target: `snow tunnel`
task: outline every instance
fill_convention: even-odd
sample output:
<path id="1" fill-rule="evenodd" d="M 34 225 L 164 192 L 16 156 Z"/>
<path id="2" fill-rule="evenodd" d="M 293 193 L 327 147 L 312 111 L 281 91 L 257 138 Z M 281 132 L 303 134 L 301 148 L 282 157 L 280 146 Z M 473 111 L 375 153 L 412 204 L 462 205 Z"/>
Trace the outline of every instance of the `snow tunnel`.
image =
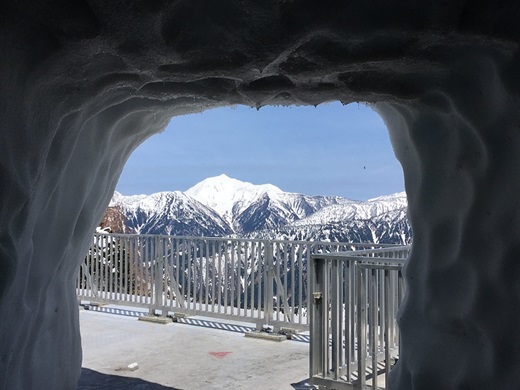
<path id="1" fill-rule="evenodd" d="M 394 390 L 481 389 L 514 389 L 520 385 L 520 196 L 520 59 L 518 52 L 520 11 L 518 2 L 507 0 L 498 5 L 492 2 L 368 1 L 207 1 L 28 1 L 3 2 L 0 25 L 0 389 L 75 389 L 82 362 L 74 279 L 94 229 L 108 203 L 124 163 L 132 151 L 149 136 L 161 130 L 172 116 L 198 112 L 213 107 L 238 104 L 258 107 L 268 105 L 313 105 L 333 100 L 372 103 L 387 123 L 396 155 L 403 167 L 415 244 L 405 272 L 408 291 L 399 319 L 403 347 L 389 387 Z"/>

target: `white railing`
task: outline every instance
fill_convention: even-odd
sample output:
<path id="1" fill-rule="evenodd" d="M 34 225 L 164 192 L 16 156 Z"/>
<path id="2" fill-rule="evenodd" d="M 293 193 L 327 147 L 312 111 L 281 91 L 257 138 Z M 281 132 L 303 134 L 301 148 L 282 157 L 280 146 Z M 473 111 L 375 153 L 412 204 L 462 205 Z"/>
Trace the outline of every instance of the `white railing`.
<path id="1" fill-rule="evenodd" d="M 307 265 L 310 254 L 326 254 L 344 251 L 356 251 L 374 248 L 374 244 L 364 244 L 294 241 L 277 241 L 227 238 L 206 238 L 145 235 L 95 234 L 87 256 L 79 271 L 77 282 L 78 299 L 100 303 L 109 303 L 147 308 L 151 313 L 199 315 L 217 318 L 229 318 L 255 323 L 258 328 L 268 325 L 274 327 L 287 326 L 297 329 L 308 329 L 307 306 L 307 288 L 308 284 Z"/>
<path id="2" fill-rule="evenodd" d="M 399 333 L 396 321 L 397 311 L 404 295 L 404 285 L 401 273 L 401 269 L 408 256 L 410 249 L 409 245 L 398 247 L 312 255 L 310 261 L 310 303 L 309 308 L 311 341 L 310 352 L 310 376 L 313 384 L 329 389 L 360 389 L 358 390 L 385 388 L 389 373 L 399 352 Z"/>

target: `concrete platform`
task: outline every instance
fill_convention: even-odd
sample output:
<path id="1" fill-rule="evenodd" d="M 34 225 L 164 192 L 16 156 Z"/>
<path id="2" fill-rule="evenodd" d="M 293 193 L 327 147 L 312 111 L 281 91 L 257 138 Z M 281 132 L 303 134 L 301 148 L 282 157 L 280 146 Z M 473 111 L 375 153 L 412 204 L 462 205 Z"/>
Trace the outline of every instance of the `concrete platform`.
<path id="1" fill-rule="evenodd" d="M 163 325 L 140 321 L 126 310 L 114 309 L 111 313 L 88 310 L 80 310 L 83 352 L 83 370 L 78 389 L 82 390 L 145 389 L 156 390 L 179 389 L 187 390 L 208 389 L 237 389 L 288 390 L 313 388 L 307 384 L 309 343 L 289 340 L 281 343 L 246 337 L 241 330 L 252 324 L 231 323 L 227 326 L 221 326 L 218 320 L 190 318 L 192 325 L 180 322 Z M 136 362 L 139 368 L 132 372 L 126 368 Z"/>

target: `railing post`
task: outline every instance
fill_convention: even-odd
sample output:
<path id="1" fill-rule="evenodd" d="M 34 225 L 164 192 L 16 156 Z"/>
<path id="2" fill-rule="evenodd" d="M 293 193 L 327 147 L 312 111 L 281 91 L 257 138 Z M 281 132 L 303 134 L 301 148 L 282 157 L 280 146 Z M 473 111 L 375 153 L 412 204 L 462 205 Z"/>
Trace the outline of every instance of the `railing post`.
<path id="1" fill-rule="evenodd" d="M 327 275 L 327 263 L 325 259 L 317 258 L 313 256 L 309 256 L 309 288 L 308 307 L 311 333 L 310 336 L 310 375 L 311 381 L 314 376 L 319 375 L 326 376 L 327 372 L 328 346 L 328 286 L 326 281 Z"/>
<path id="2" fill-rule="evenodd" d="M 357 307 L 357 313 L 356 311 L 357 319 L 357 333 L 358 371 L 358 382 L 360 390 L 365 390 L 366 384 L 366 349 L 367 345 L 366 312 L 366 308 L 367 304 L 366 299 L 366 290 L 365 275 L 364 271 L 356 261 L 355 265 L 357 272 L 356 271 Z"/>
<path id="3" fill-rule="evenodd" d="M 272 313 L 273 307 L 273 282 L 274 274 L 273 270 L 274 266 L 273 249 L 273 242 L 268 240 L 264 240 L 265 256 L 265 267 L 266 269 L 264 283 L 264 313 L 265 325 L 269 325 L 271 320 Z"/>
<path id="4" fill-rule="evenodd" d="M 341 358 L 341 354 L 343 347 L 343 325 L 341 290 L 342 280 L 340 273 L 342 269 L 341 265 L 339 261 L 333 261 L 331 264 L 331 295 L 330 299 L 331 301 L 330 305 L 331 317 L 331 331 L 332 335 L 331 344 L 332 350 L 331 355 L 333 376 L 336 381 L 340 376 Z"/>
<path id="5" fill-rule="evenodd" d="M 164 268 L 163 264 L 164 260 L 164 254 L 162 249 L 161 241 L 161 237 L 156 237 L 156 273 L 155 277 L 156 291 L 156 304 L 160 307 L 164 306 L 163 301 L 163 272 Z M 162 314 L 164 317 L 166 313 L 162 312 Z"/>

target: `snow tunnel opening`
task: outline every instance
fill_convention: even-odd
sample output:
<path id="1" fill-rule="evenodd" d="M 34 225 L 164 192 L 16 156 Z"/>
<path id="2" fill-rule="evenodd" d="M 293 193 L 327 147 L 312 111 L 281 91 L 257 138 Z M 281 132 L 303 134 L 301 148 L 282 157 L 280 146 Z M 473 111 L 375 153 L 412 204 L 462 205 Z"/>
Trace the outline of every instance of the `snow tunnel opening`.
<path id="1" fill-rule="evenodd" d="M 406 216 L 406 197 L 401 166 L 394 155 L 386 125 L 369 104 L 331 102 L 316 106 L 265 106 L 258 110 L 247 106 L 237 105 L 207 110 L 197 114 L 172 117 L 165 130 L 145 140 L 130 156 L 116 185 L 116 193 L 107 212 L 112 215 L 116 206 L 121 216 L 111 229 L 116 231 L 187 236 L 191 235 L 220 236 L 235 234 L 255 235 L 262 231 L 286 227 L 278 232 L 278 237 L 310 240 L 357 241 L 396 244 L 411 243 L 411 228 Z M 160 226 L 142 219 L 157 220 L 157 215 L 186 202 L 192 207 L 192 199 L 215 211 L 229 225 L 223 229 L 199 229 L 185 224 L 181 227 L 169 222 Z M 272 192 L 302 194 L 304 202 L 317 202 L 318 197 L 328 198 L 326 202 L 308 210 L 296 210 Z M 249 206 L 264 210 L 264 221 L 250 225 L 238 221 Z M 157 203 L 158 207 L 147 215 L 136 216 L 139 202 Z M 131 208 L 124 199 L 137 194 L 147 194 L 133 199 Z M 189 199 L 172 199 L 173 193 L 180 193 Z M 264 191 L 271 202 L 269 206 L 261 199 Z M 368 220 L 376 221 L 377 228 L 368 228 Z M 106 214 L 100 225 L 110 225 Z M 301 232 L 306 225 L 312 225 L 313 229 Z M 182 217 L 175 215 L 180 225 Z"/>

